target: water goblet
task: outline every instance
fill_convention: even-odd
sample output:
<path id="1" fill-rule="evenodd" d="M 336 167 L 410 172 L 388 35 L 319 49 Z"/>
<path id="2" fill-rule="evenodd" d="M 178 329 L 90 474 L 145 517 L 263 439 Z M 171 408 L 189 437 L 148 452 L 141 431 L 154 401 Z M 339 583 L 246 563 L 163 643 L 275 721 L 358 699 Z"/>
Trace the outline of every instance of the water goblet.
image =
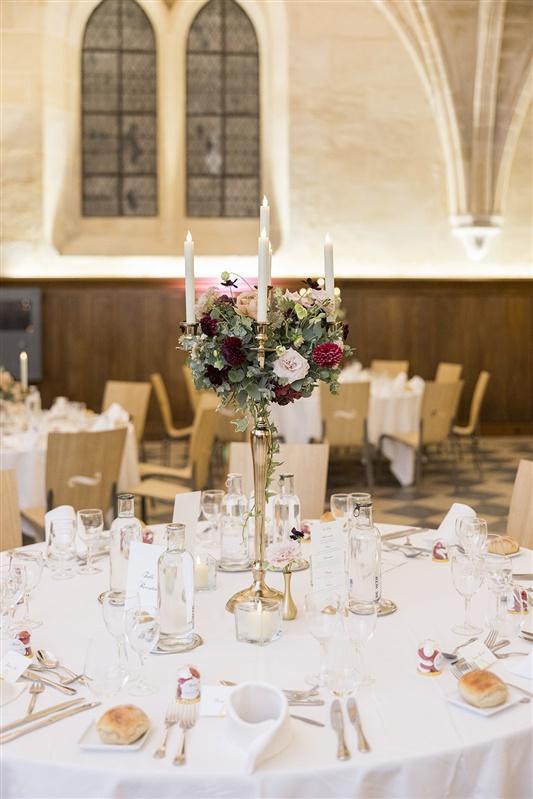
<path id="1" fill-rule="evenodd" d="M 101 596 L 103 617 L 105 626 L 108 632 L 115 640 L 121 664 L 126 672 L 128 671 L 128 661 L 126 645 L 126 610 L 139 607 L 138 595 L 128 595 L 122 594 L 112 591 L 106 591 Z"/>
<path id="2" fill-rule="evenodd" d="M 128 683 L 128 689 L 132 694 L 141 696 L 156 693 L 159 688 L 156 684 L 150 682 L 144 675 L 146 657 L 156 644 L 159 638 L 160 625 L 159 620 L 159 611 L 151 607 L 144 607 L 142 602 L 136 606 L 128 608 L 126 612 L 126 634 L 130 646 L 139 658 L 140 668 L 136 677 Z"/>
<path id="3" fill-rule="evenodd" d="M 11 630 L 11 626 L 6 632 L 4 620 L 12 620 L 16 606 L 19 601 L 24 595 L 26 580 L 26 576 L 25 569 L 19 565 L 14 564 L 8 561 L 0 565 L 0 612 L 2 620 L 2 637 L 8 635 Z"/>
<path id="4" fill-rule="evenodd" d="M 350 640 L 349 641 L 340 630 L 329 642 L 325 663 L 325 684 L 334 696 L 341 697 L 352 694 L 356 689 L 358 682 L 356 666 L 356 654 Z"/>
<path id="5" fill-rule="evenodd" d="M 453 627 L 452 631 L 459 635 L 470 636 L 477 635 L 482 632 L 481 628 L 473 625 L 470 619 L 470 605 L 472 597 L 480 588 L 483 581 L 483 558 L 473 555 L 464 555 L 458 552 L 452 556 L 451 566 L 453 582 L 458 593 L 463 597 L 465 606 L 464 623 Z"/>
<path id="6" fill-rule="evenodd" d="M 486 520 L 476 517 L 464 517 L 457 518 L 455 526 L 457 539 L 467 555 L 477 556 L 482 554 L 484 550 L 488 533 L 487 524 Z"/>
<path id="7" fill-rule="evenodd" d="M 512 583 L 512 569 L 507 558 L 494 556 L 490 555 L 485 559 L 485 579 L 488 590 L 488 602 L 486 618 L 489 628 L 498 630 L 502 634 L 507 627 L 507 605 L 506 601 L 508 592 Z"/>
<path id="8" fill-rule="evenodd" d="M 102 534 L 104 525 L 103 512 L 99 509 L 82 509 L 77 513 L 78 529 L 81 538 L 86 545 L 87 555 L 86 564 L 78 566 L 78 572 L 84 574 L 92 574 L 99 573 L 103 570 L 94 565 L 93 558 L 97 543 Z"/>
<path id="9" fill-rule="evenodd" d="M 75 546 L 76 528 L 76 521 L 69 519 L 62 519 L 51 522 L 47 551 L 47 559 L 52 571 L 52 578 L 58 580 L 69 579 L 74 576 L 74 571 L 73 567 L 76 556 Z"/>
<path id="10" fill-rule="evenodd" d="M 222 511 L 222 504 L 224 496 L 224 491 L 220 490 L 202 490 L 201 505 L 204 516 L 210 523 L 206 529 L 200 533 L 200 538 L 203 543 L 209 546 L 215 546 L 220 544 L 220 523 Z"/>
<path id="11" fill-rule="evenodd" d="M 324 591 L 308 593 L 305 597 L 305 616 L 309 632 L 317 641 L 320 647 L 320 668 L 318 673 L 312 674 L 305 678 L 306 684 L 323 686 L 327 685 L 327 666 L 326 662 L 329 643 L 334 635 L 341 631 L 340 597 L 337 593 Z"/>
<path id="12" fill-rule="evenodd" d="M 378 606 L 377 602 L 363 601 L 359 602 L 352 599 L 347 613 L 344 618 L 345 630 L 349 638 L 355 645 L 358 679 L 358 685 L 363 686 L 372 685 L 374 681 L 366 668 L 365 649 L 368 642 L 374 635 L 377 620 Z"/>
<path id="13" fill-rule="evenodd" d="M 12 565 L 18 566 L 24 570 L 25 574 L 25 588 L 23 596 L 24 604 L 24 614 L 22 618 L 17 621 L 18 630 L 25 629 L 30 630 L 41 626 L 43 622 L 39 620 L 32 619 L 30 613 L 30 601 L 31 593 L 36 587 L 40 581 L 44 564 L 44 558 L 42 552 L 29 548 L 25 548 L 18 550 L 14 550 L 10 553 Z"/>
<path id="14" fill-rule="evenodd" d="M 123 687 L 127 678 L 127 674 L 113 638 L 106 631 L 100 631 L 91 638 L 88 644 L 85 662 L 84 672 L 90 679 L 89 683 L 90 689 L 96 698 L 106 700 L 117 694 Z"/>

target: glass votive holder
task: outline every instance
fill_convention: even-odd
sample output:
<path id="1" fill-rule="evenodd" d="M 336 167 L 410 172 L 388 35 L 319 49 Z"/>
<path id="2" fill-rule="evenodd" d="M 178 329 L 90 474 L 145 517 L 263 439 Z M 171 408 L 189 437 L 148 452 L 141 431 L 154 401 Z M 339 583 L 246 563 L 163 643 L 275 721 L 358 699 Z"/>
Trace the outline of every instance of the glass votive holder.
<path id="1" fill-rule="evenodd" d="M 216 590 L 216 585 L 217 563 L 216 559 L 207 553 L 201 552 L 195 555 L 194 560 L 195 591 L 212 591 Z"/>
<path id="2" fill-rule="evenodd" d="M 260 599 L 236 604 L 234 610 L 236 633 L 237 640 L 262 646 L 270 643 L 280 638 L 282 621 L 281 604 L 278 600 Z"/>

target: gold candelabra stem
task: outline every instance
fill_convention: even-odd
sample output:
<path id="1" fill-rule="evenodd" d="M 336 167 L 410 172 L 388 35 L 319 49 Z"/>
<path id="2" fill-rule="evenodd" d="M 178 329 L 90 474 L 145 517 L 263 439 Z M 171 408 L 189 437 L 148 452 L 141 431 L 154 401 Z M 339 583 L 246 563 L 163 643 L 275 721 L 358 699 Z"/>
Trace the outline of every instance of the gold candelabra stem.
<path id="1" fill-rule="evenodd" d="M 265 346 L 267 338 L 267 330 L 268 328 L 267 323 L 257 323 L 256 326 L 257 331 L 256 335 L 256 339 L 258 343 L 257 350 L 257 357 L 259 366 L 262 370 L 265 365 L 265 355 L 266 351 Z"/>

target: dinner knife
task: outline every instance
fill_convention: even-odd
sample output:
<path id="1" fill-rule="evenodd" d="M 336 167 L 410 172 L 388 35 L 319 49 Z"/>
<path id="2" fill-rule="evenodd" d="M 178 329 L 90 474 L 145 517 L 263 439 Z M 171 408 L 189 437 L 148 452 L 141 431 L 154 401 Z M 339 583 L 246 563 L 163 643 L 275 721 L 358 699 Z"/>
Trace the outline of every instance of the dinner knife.
<path id="1" fill-rule="evenodd" d="M 302 700 L 294 700 L 288 699 L 288 706 L 312 706 L 310 707 L 323 706 L 325 703 L 325 701 L 320 699 Z"/>
<path id="2" fill-rule="evenodd" d="M 0 726 L 0 734 L 2 734 L 30 722 L 36 721 L 49 715 L 69 708 L 84 701 L 83 697 L 79 697 L 52 706 L 37 712 L 30 713 L 22 718 L 10 723 Z"/>
<path id="3" fill-rule="evenodd" d="M 332 728 L 336 731 L 338 740 L 337 759 L 344 761 L 350 759 L 351 756 L 345 741 L 344 730 L 344 723 L 341 704 L 339 700 L 335 699 L 332 703 L 330 712 Z"/>
<path id="4" fill-rule="evenodd" d="M 347 703 L 347 709 L 349 718 L 357 732 L 358 740 L 358 750 L 365 753 L 372 751 L 364 734 L 358 710 L 355 699 L 353 697 L 349 697 Z"/>
<path id="5" fill-rule="evenodd" d="M 325 724 L 321 722 L 309 718 L 294 714 L 290 714 L 290 717 L 314 726 L 321 727 L 325 727 Z"/>
<path id="6" fill-rule="evenodd" d="M 522 580 L 533 580 L 533 573 L 513 573 L 512 577 L 515 579 Z"/>
<path id="7" fill-rule="evenodd" d="M 35 672 L 28 668 L 22 675 L 25 679 L 29 679 L 35 681 L 39 680 L 45 684 L 50 686 L 60 691 L 65 694 L 72 695 L 76 695 L 77 690 L 56 682 L 42 675 L 41 671 Z"/>
<path id="8" fill-rule="evenodd" d="M 16 730 L 0 737 L 0 744 L 7 743 L 20 737 L 69 717 L 101 705 L 100 701 L 95 701 L 72 707 L 64 711 L 43 719 L 35 724 L 29 725 L 22 729 Z"/>

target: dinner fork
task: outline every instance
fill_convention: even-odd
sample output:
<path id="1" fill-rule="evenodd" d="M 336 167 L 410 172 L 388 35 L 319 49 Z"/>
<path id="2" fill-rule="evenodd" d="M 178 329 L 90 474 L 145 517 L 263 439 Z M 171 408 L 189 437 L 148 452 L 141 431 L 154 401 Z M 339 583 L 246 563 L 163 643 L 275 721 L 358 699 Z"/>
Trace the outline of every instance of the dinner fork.
<path id="1" fill-rule="evenodd" d="M 186 761 L 186 732 L 195 725 L 197 716 L 196 709 L 197 705 L 185 704 L 179 704 L 178 709 L 179 725 L 182 731 L 182 738 L 181 745 L 176 754 L 173 761 L 173 765 L 184 765 Z"/>
<path id="2" fill-rule="evenodd" d="M 178 708 L 176 702 L 174 701 L 169 703 L 166 713 L 164 722 L 165 724 L 165 730 L 162 742 L 154 752 L 154 758 L 162 759 L 166 753 L 166 746 L 169 732 L 171 727 L 175 725 L 178 721 Z"/>
<path id="3" fill-rule="evenodd" d="M 30 685 L 29 692 L 31 696 L 27 711 L 27 716 L 33 713 L 38 696 L 38 695 L 44 691 L 44 683 L 40 680 L 36 680 Z"/>

